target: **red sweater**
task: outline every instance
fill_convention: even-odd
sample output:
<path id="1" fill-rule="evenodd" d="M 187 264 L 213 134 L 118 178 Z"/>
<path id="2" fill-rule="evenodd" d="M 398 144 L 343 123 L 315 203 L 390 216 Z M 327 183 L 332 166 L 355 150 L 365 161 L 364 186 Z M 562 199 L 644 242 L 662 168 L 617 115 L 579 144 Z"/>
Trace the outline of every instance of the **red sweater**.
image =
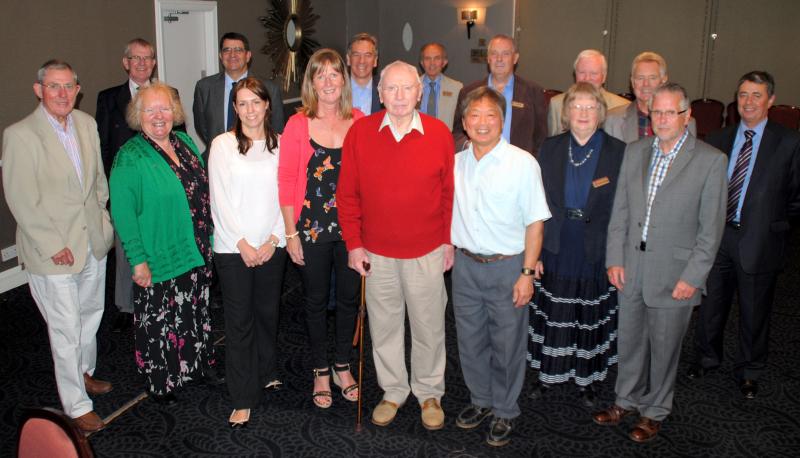
<path id="1" fill-rule="evenodd" d="M 355 121 L 344 140 L 342 162 L 337 193 L 337 204 L 344 240 L 349 251 L 361 247 L 382 256 L 406 259 L 421 257 L 443 244 L 449 244 L 454 188 L 454 145 L 451 133 L 444 123 L 433 117 L 420 113 L 424 135 L 414 129 L 397 143 L 388 126 L 378 132 L 385 110 Z"/>

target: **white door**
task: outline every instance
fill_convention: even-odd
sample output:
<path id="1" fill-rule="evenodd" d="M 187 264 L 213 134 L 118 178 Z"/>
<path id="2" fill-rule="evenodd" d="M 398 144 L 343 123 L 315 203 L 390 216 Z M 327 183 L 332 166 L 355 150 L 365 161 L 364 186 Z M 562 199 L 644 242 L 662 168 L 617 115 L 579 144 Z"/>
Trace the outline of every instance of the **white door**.
<path id="1" fill-rule="evenodd" d="M 195 83 L 200 79 L 218 72 L 217 33 L 217 2 L 184 0 L 155 0 L 157 49 L 158 55 L 158 76 L 160 80 L 176 88 L 179 92 L 186 117 L 187 131 L 203 152 L 204 147 L 194 128 L 192 109 Z"/>

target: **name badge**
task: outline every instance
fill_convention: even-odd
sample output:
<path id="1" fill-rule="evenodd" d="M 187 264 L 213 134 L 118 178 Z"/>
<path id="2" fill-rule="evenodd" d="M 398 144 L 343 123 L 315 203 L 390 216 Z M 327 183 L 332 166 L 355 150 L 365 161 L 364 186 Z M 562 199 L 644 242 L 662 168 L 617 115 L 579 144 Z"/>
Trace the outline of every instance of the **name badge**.
<path id="1" fill-rule="evenodd" d="M 603 177 L 592 181 L 592 185 L 594 188 L 598 188 L 608 184 L 610 183 L 610 179 L 607 177 Z"/>
<path id="2" fill-rule="evenodd" d="M 452 97 L 454 95 L 453 92 L 449 91 L 442 91 L 442 96 L 448 97 Z"/>
<path id="3" fill-rule="evenodd" d="M 512 108 L 519 108 L 521 109 L 525 107 L 525 104 L 521 102 L 517 101 L 512 101 Z"/>

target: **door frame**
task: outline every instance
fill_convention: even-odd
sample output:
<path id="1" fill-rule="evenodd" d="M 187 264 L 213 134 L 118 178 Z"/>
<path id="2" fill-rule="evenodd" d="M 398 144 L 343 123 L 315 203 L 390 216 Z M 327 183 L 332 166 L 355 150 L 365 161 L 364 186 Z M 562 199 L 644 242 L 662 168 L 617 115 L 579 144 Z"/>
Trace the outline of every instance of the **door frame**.
<path id="1" fill-rule="evenodd" d="M 162 10 L 189 11 L 203 13 L 204 38 L 204 47 L 206 51 L 205 67 L 207 72 L 205 76 L 216 74 L 219 70 L 218 49 L 217 5 L 217 1 L 191 0 L 154 0 L 157 57 L 164 55 Z M 166 65 L 157 65 L 158 79 L 164 81 L 165 77 L 164 73 Z"/>

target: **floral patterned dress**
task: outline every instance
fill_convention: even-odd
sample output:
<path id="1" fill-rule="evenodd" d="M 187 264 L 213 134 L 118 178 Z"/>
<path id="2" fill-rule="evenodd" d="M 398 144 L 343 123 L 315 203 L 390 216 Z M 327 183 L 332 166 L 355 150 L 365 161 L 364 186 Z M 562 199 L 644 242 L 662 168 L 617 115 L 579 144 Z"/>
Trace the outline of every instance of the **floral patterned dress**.
<path id="1" fill-rule="evenodd" d="M 201 378 L 207 367 L 215 365 L 210 318 L 208 309 L 212 254 L 211 236 L 213 231 L 207 174 L 196 155 L 174 135 L 170 133 L 170 142 L 181 164 L 177 166 L 156 143 L 143 134 L 142 135 L 165 160 L 183 186 L 190 209 L 197 246 L 205 261 L 205 265 L 194 268 L 174 278 L 144 288 L 134 285 L 135 352 L 136 364 L 140 373 L 147 376 L 149 392 L 159 395 L 169 393 L 187 382 Z"/>

